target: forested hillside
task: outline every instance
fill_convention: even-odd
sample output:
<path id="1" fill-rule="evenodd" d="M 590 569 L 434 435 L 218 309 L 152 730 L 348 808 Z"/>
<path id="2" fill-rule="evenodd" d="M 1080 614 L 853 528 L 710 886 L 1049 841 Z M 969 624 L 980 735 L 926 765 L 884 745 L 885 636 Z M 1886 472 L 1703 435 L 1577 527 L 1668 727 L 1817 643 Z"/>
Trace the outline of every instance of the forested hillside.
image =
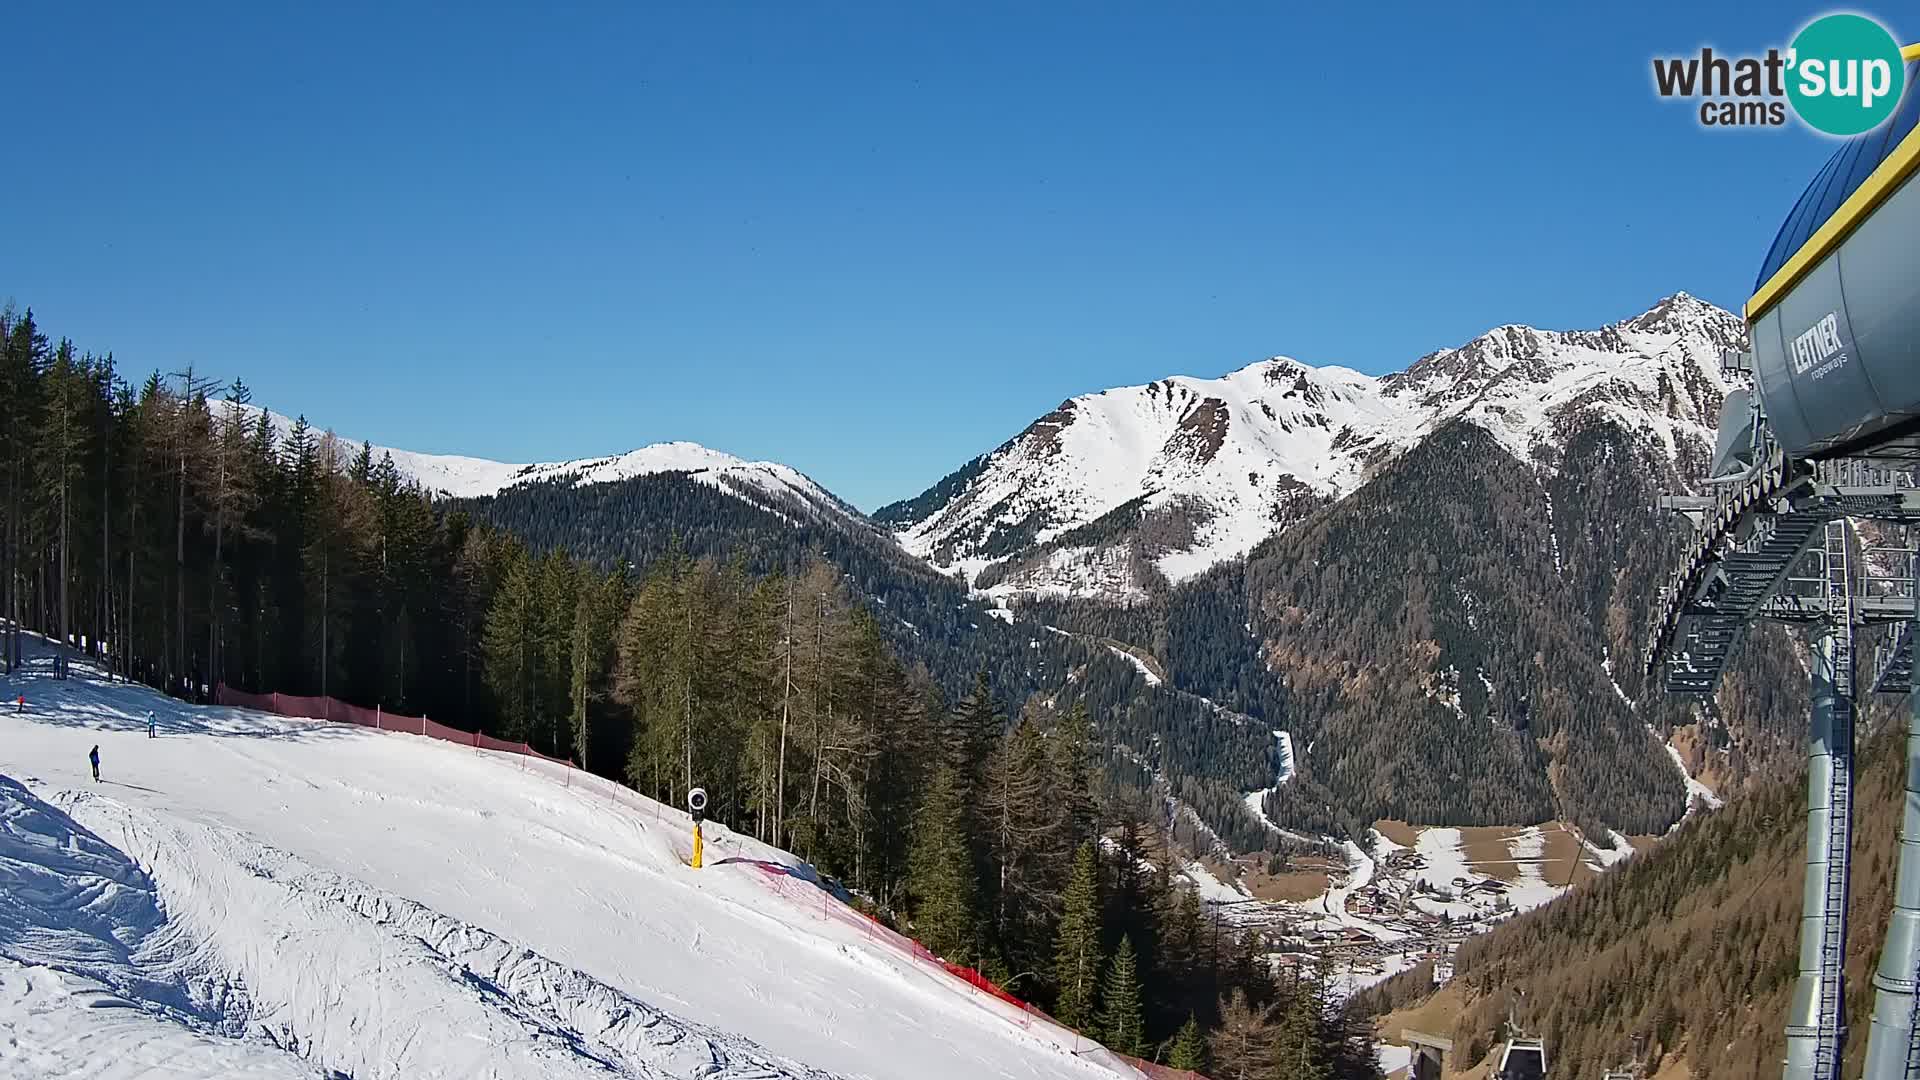
<path id="1" fill-rule="evenodd" d="M 1334 1009 L 1326 973 L 1278 980 L 1259 961 L 1261 939 L 1224 930 L 1168 871 L 1166 787 L 1139 762 L 1178 762 L 1194 743 L 1153 738 L 1182 722 L 1125 698 L 1139 674 L 1104 649 L 966 608 L 955 588 L 925 569 L 871 570 L 873 540 L 806 535 L 774 543 L 775 530 L 726 518 L 746 502 L 703 503 L 700 485 L 652 476 L 586 493 L 652 498 L 619 535 L 663 508 L 650 548 L 593 547 L 600 523 L 571 536 L 592 559 L 522 540 L 403 480 L 392 462 L 296 422 L 283 440 L 237 381 L 225 387 L 192 372 L 126 384 L 113 360 L 49 342 L 28 314 L 0 313 L 0 573 L 4 573 L 8 668 L 25 627 L 103 660 L 118 675 L 201 700 L 221 681 L 246 690 L 326 694 L 521 739 L 663 799 L 706 785 L 715 817 L 799 854 L 948 959 L 979 967 L 1119 1051 L 1265 1077 L 1283 1060 L 1329 1078 L 1373 1075 L 1365 1034 Z M 923 665 L 902 661 L 903 646 L 936 636 L 986 672 L 1020 632 L 1048 646 L 1022 665 L 1036 692 L 1004 697 L 983 673 L 944 694 Z M 999 630 L 974 652 L 953 621 L 968 611 Z"/>
<path id="2" fill-rule="evenodd" d="M 1268 796 L 1267 813 L 1298 832 L 1353 835 L 1379 816 L 1435 823 L 1531 822 L 1558 817 L 1629 832 L 1657 832 L 1679 816 L 1683 789 L 1661 741 L 1683 724 L 1695 767 L 1725 785 L 1772 767 L 1787 746 L 1776 705 L 1800 693 L 1779 635 L 1761 635 L 1744 651 L 1714 707 L 1696 715 L 1643 692 L 1638 665 L 1647 606 L 1680 533 L 1651 509 L 1659 493 L 1680 487 L 1706 448 L 1665 445 L 1594 410 L 1572 413 L 1526 464 L 1480 425 L 1460 420 L 1425 438 L 1351 494 L 1233 561 L 1131 606 L 1051 600 L 996 607 L 904 552 L 882 528 L 852 513 L 816 514 L 764 490 L 746 500 L 689 472 L 660 471 L 597 484 L 562 475 L 458 502 L 429 499 L 384 458 L 301 424 L 283 434 L 244 403 L 244 387 L 217 388 L 189 373 L 122 386 L 110 363 L 42 343 L 9 346 L 26 390 L 7 405 L 27 418 L 7 435 L 9 490 L 37 501 L 9 519 L 7 611 L 102 642 L 149 680 L 319 692 L 483 724 L 599 765 L 624 759 L 634 727 L 610 691 L 612 614 L 576 615 L 578 597 L 632 589 L 671 556 L 710 561 L 744 580 L 794 577 L 821 559 L 898 660 L 953 702 L 984 672 L 996 701 L 1086 707 L 1115 785 L 1152 798 L 1189 843 L 1255 850 L 1287 844 L 1248 814 L 1243 794 L 1273 786 L 1273 729 L 1295 734 L 1297 778 Z M 540 664 L 500 675 L 507 601 L 539 645 Z M 1151 658 L 1162 687 L 1113 644 Z M 25 317 L 8 337 L 39 340 Z"/>
<path id="3" fill-rule="evenodd" d="M 1535 463 L 1518 463 L 1480 426 L 1460 421 L 1445 427 L 1382 470 L 1362 489 L 1260 546 L 1243 563 L 1225 564 L 1145 605 L 1039 602 L 1030 609 L 1049 622 L 1140 644 L 1162 661 L 1172 684 L 1294 733 L 1300 776 L 1268 797 L 1267 813 L 1283 825 L 1316 832 L 1353 831 L 1380 817 L 1443 824 L 1489 824 L 1561 818 L 1629 833 L 1661 832 L 1681 815 L 1683 787 L 1661 741 L 1675 726 L 1696 725 L 1716 779 L 1737 784 L 1780 763 L 1791 751 L 1792 703 L 1805 697 L 1791 648 L 1780 634 L 1760 634 L 1744 648 L 1717 699 L 1702 712 L 1646 691 L 1640 671 L 1648 606 L 1685 531 L 1654 509 L 1659 494 L 1682 489 L 1695 454 L 1683 455 L 1678 471 L 1641 434 L 1585 414 L 1555 441 L 1559 449 Z"/>
<path id="4" fill-rule="evenodd" d="M 781 515 L 672 473 L 610 483 L 577 486 L 561 481 L 514 486 L 494 497 L 456 503 L 469 514 L 517 536 L 537 551 L 565 550 L 597 566 L 649 566 L 673 551 L 738 564 L 749 574 L 786 572 L 818 557 L 835 568 L 852 594 L 872 613 L 877 634 L 951 700 L 967 693 L 983 672 L 996 699 L 1017 704 L 1037 694 L 1061 709 L 1076 703 L 1088 709 L 1103 744 L 1118 751 L 1109 758 L 1109 779 L 1140 794 L 1172 795 L 1203 817 L 1208 831 L 1239 851 L 1281 845 L 1246 813 L 1240 794 L 1272 782 L 1271 737 L 1268 730 L 1187 694 L 1154 690 L 1133 664 L 1103 646 L 1050 630 L 1042 619 L 988 606 L 957 580 L 940 574 L 905 553 L 878 529 L 800 515 Z M 1210 837 L 1182 836 L 1205 846 Z"/>
<path id="5" fill-rule="evenodd" d="M 1461 1004 L 1452 1029 L 1460 1067 L 1479 1059 L 1493 1043 L 1506 1017 L 1511 994 L 1524 995 L 1526 1021 L 1546 1037 L 1557 1069 L 1574 1076 L 1594 1075 L 1625 1060 L 1630 1033 L 1646 1033 L 1654 1071 L 1681 1059 L 1695 1080 L 1739 1080 L 1776 1073 L 1785 1051 L 1783 1028 L 1795 976 L 1805 847 L 1805 788 L 1804 775 L 1767 781 L 1715 813 L 1698 817 L 1628 864 L 1461 947 L 1447 996 Z M 1889 919 L 1904 786 L 1903 732 L 1892 707 L 1880 707 L 1880 736 L 1860 744 L 1847 975 L 1847 1075 L 1859 1075 L 1872 1005 L 1870 978 Z M 1402 976 L 1362 996 L 1360 1007 L 1381 1014 L 1426 1000 L 1434 994 L 1429 981 Z"/>

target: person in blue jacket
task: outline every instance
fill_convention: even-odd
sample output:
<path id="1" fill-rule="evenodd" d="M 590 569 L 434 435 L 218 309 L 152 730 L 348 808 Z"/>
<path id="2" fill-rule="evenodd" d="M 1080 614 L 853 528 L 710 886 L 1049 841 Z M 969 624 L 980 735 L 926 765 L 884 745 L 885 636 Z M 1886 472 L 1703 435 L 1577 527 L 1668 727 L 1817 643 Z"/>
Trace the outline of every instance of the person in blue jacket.
<path id="1" fill-rule="evenodd" d="M 146 715 L 148 731 L 148 738 L 156 738 L 156 722 L 155 713 L 150 709 Z"/>
<path id="2" fill-rule="evenodd" d="M 97 743 L 90 752 L 89 757 L 94 781 L 98 782 L 100 778 L 99 769 L 99 748 Z"/>

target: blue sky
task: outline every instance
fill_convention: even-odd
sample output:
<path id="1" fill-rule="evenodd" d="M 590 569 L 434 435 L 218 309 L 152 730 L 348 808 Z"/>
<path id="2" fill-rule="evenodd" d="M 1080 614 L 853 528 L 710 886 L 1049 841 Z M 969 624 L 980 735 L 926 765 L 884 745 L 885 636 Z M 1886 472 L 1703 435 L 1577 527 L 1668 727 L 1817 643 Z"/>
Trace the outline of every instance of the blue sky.
<path id="1" fill-rule="evenodd" d="M 1503 322 L 1588 327 L 1628 315 L 1680 288 L 1730 307 L 1744 300 L 1773 231 L 1829 149 L 1806 131 L 1705 132 L 1686 105 L 1656 100 L 1648 68 L 1653 54 L 1764 49 L 1828 8 L 1756 3 L 1389 5 L 1298 15 L 1275 5 L 1210 5 L 1213 15 L 1175 16 L 1167 4 L 581 5 L 566 15 L 525 6 L 185 5 L 179 7 L 12 4 L 1 84 L 8 152 L 0 171 L 0 296 L 34 308 L 43 325 L 140 373 L 185 366 L 250 382 L 260 403 L 392 446 L 520 460 L 582 457 L 676 437 L 796 465 L 864 509 L 917 492 L 1072 394 L 1175 374 L 1216 375 L 1276 352 L 1381 373 Z"/>

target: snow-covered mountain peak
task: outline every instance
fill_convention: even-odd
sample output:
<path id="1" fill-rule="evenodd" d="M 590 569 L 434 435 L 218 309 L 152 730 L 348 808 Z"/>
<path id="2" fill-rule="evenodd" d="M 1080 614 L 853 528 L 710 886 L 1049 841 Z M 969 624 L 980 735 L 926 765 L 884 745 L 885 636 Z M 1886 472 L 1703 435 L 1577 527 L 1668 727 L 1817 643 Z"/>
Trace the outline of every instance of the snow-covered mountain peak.
<path id="1" fill-rule="evenodd" d="M 569 482 L 576 486 L 616 482 L 660 473 L 679 473 L 784 516 L 797 511 L 831 519 L 860 520 L 859 513 L 797 470 L 773 461 L 751 461 L 686 440 L 654 443 L 619 455 L 525 464 L 516 464 L 458 455 L 432 454 L 379 446 L 372 447 L 373 458 L 390 455 L 398 471 L 431 492 L 455 498 L 489 497 L 516 486 L 544 482 Z M 277 413 L 246 405 L 249 414 L 265 413 L 282 439 L 293 429 L 295 421 Z"/>
<path id="2" fill-rule="evenodd" d="M 1490 431 L 1507 451 L 1524 463 L 1550 451 L 1562 419 L 1597 411 L 1639 431 L 1676 457 L 1693 441 L 1710 440 L 1721 395 L 1720 353 L 1743 333 L 1739 317 L 1681 292 L 1632 317 L 1594 330 L 1553 331 L 1522 325 L 1499 325 L 1456 347 L 1427 354 L 1400 372 L 1376 378 L 1346 367 L 1313 365 L 1288 356 L 1273 356 L 1212 379 L 1182 376 L 1072 397 L 1011 440 L 913 503 L 885 509 L 877 516 L 902 524 L 902 545 L 944 569 L 963 568 L 996 591 L 1088 593 L 1114 598 L 1137 595 L 1145 584 L 1139 573 L 1115 570 L 1144 560 L 1175 582 L 1244 552 L 1304 514 L 1359 487 L 1381 465 L 1446 423 L 1464 419 Z"/>

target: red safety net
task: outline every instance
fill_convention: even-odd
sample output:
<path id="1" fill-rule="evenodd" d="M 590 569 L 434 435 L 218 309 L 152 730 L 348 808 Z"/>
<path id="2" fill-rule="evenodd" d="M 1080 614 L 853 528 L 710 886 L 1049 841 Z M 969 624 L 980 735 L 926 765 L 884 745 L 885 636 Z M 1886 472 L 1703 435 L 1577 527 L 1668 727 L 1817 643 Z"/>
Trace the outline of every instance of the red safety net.
<path id="1" fill-rule="evenodd" d="M 887 927 L 876 919 L 841 902 L 825 889 L 800 876 L 783 864 L 758 860 L 747 860 L 762 872 L 762 879 L 770 888 L 818 914 L 824 920 L 836 921 L 859 928 L 868 939 L 888 946 L 964 982 L 975 990 L 1010 1006 L 1017 1011 L 1006 1018 L 1024 1028 L 1030 1028 L 1036 1023 L 1054 1027 L 1062 1041 L 1080 1041 L 1083 1037 L 1060 1024 L 1041 1009 L 1019 998 L 972 968 L 944 961 L 921 943 Z M 1172 1080 L 1185 1080 L 1185 1074 L 1169 1074 Z"/>
<path id="2" fill-rule="evenodd" d="M 1115 1056 L 1153 1080 L 1208 1080 L 1202 1074 L 1189 1070 L 1177 1069 L 1116 1053 Z"/>
<path id="3" fill-rule="evenodd" d="M 455 728 L 420 717 L 390 713 L 378 708 L 366 708 L 328 697 L 314 697 L 283 694 L 252 694 L 235 690 L 222 684 L 216 688 L 215 700 L 218 704 L 273 713 L 284 716 L 350 724 L 419 735 L 488 750 L 534 758 L 562 766 L 571 774 L 575 768 L 571 761 L 543 755 L 523 742 L 513 742 Z"/>
<path id="4" fill-rule="evenodd" d="M 260 711 L 275 712 L 272 695 L 257 695 L 236 691 L 223 685 L 218 688 L 216 696 L 220 704 L 240 707 Z"/>

